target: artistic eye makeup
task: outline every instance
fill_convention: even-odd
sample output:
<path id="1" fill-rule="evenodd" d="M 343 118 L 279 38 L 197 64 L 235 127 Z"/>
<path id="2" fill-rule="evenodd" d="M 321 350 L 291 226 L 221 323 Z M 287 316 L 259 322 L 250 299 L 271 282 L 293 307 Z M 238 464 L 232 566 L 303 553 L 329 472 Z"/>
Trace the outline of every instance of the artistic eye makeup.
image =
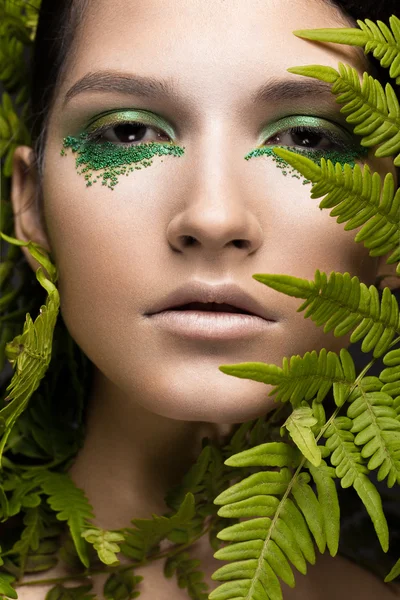
<path id="1" fill-rule="evenodd" d="M 116 113 L 104 113 L 101 117 L 97 117 L 89 122 L 86 129 L 88 141 L 108 141 L 125 145 L 141 142 L 146 132 L 145 130 L 151 131 L 155 140 L 162 140 L 162 138 L 175 138 L 174 132 L 167 122 L 154 114 L 147 113 L 143 111 L 123 111 Z M 122 139 L 118 140 L 119 135 Z"/>
<path id="2" fill-rule="evenodd" d="M 333 162 L 347 163 L 353 167 L 356 161 L 365 158 L 368 153 L 368 148 L 361 146 L 356 136 L 339 125 L 328 120 L 317 117 L 302 115 L 292 115 L 269 125 L 264 129 L 260 137 L 264 142 L 245 156 L 246 160 L 253 157 L 262 155 L 272 157 L 278 168 L 282 169 L 282 174 L 287 175 L 289 169 L 291 175 L 300 179 L 300 174 L 285 161 L 274 154 L 272 148 L 276 146 L 282 146 L 290 150 L 306 156 L 315 162 L 319 163 L 322 157 Z M 302 183 L 310 183 L 307 179 Z"/>
<path id="3" fill-rule="evenodd" d="M 156 115 L 146 113 L 142 111 L 108 111 L 90 121 L 83 132 L 76 137 L 68 135 L 63 141 L 62 156 L 66 154 L 65 149 L 69 148 L 77 153 L 76 164 L 78 174 L 84 174 L 87 186 L 91 186 L 101 177 L 102 184 L 113 190 L 120 175 L 127 175 L 134 170 L 152 165 L 152 157 L 166 155 L 181 156 L 184 152 L 184 148 L 165 138 L 175 138 L 172 128 L 162 119 Z M 149 141 L 145 141 L 147 132 L 151 132 Z M 94 177 L 93 171 L 100 171 L 100 174 Z"/>

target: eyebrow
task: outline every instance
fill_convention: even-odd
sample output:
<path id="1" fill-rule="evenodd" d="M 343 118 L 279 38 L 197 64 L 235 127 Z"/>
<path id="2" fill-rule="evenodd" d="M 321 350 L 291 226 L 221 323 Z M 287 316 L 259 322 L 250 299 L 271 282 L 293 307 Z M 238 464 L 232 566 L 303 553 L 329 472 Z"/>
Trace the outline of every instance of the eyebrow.
<path id="1" fill-rule="evenodd" d="M 102 70 L 87 73 L 70 87 L 64 97 L 63 108 L 73 98 L 83 93 L 96 91 L 105 92 L 117 92 L 129 95 L 141 96 L 147 98 L 169 97 L 179 102 L 179 92 L 173 80 L 169 79 L 158 79 L 153 77 L 119 73 L 115 71 Z M 272 103 L 287 100 L 297 99 L 313 95 L 331 95 L 331 84 L 319 80 L 311 79 L 288 79 L 270 78 L 250 96 L 250 102 L 253 106 L 264 103 Z"/>

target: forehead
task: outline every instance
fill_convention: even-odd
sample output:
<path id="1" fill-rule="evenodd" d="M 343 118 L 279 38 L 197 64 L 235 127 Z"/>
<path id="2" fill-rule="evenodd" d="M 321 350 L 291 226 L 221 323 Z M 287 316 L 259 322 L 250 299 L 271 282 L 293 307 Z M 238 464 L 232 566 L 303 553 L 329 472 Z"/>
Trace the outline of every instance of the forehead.
<path id="1" fill-rule="evenodd" d="M 100 70 L 115 71 L 121 73 L 153 76 L 173 82 L 180 95 L 189 103 L 208 102 L 217 110 L 219 101 L 223 111 L 229 99 L 241 99 L 269 77 L 296 77 L 285 72 L 288 67 L 297 65 L 319 63 L 336 67 L 339 60 L 350 63 L 362 72 L 367 64 L 359 48 L 329 44 L 319 44 L 296 38 L 292 32 L 296 29 L 349 26 L 342 13 L 326 0 L 172 0 L 88 0 L 84 16 L 75 41 L 75 51 L 60 90 L 59 98 L 63 98 L 67 90 L 83 76 Z"/>

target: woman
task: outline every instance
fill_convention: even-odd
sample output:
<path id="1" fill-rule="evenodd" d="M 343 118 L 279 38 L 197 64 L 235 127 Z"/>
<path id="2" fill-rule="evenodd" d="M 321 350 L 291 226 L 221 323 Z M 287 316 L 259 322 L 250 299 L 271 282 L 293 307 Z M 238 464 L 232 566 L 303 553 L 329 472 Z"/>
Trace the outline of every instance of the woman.
<path id="1" fill-rule="evenodd" d="M 19 146 L 14 155 L 12 195 L 16 238 L 35 241 L 51 252 L 58 269 L 61 313 L 70 335 L 94 365 L 88 405 L 86 439 L 68 473 L 85 492 L 96 513 L 95 524 L 106 529 L 124 528 L 131 520 L 165 512 L 164 495 L 180 480 L 199 453 L 203 436 L 220 441 L 232 424 L 253 419 L 273 408 L 273 398 L 266 398 L 272 387 L 227 376 L 217 369 L 220 365 L 251 361 L 281 364 L 282 357 L 325 348 L 336 352 L 350 342 L 326 333 L 296 311 L 299 301 L 262 286 L 250 276 L 255 273 L 282 273 L 313 280 L 315 270 L 349 272 L 369 286 L 383 273 L 394 273 L 394 265 L 386 265 L 386 257 L 372 258 L 365 247 L 354 243 L 355 232 L 344 230 L 310 198 L 310 187 L 294 177 L 285 176 L 270 157 L 242 160 L 255 146 L 279 144 L 347 153 L 355 144 L 330 90 L 287 72 L 290 66 L 347 62 L 361 73 L 372 66 L 355 47 L 310 43 L 293 36 L 293 29 L 354 26 L 353 18 L 386 18 L 395 11 L 393 2 L 386 15 L 372 14 L 373 3 L 362 2 L 365 15 L 346 2 L 332 3 L 318 0 L 224 1 L 97 0 L 66 2 L 44 2 L 38 28 L 33 78 L 34 148 Z M 69 136 L 76 139 L 89 128 L 104 127 L 90 147 L 102 140 L 125 145 L 147 141 L 174 143 L 184 151 L 174 156 L 154 157 L 151 166 L 116 176 L 112 191 L 93 179 L 97 174 L 75 165 L 78 154 L 62 142 Z M 321 555 L 305 577 L 297 576 L 295 590 L 284 586 L 285 600 L 356 597 L 373 600 L 396 597 L 395 589 L 346 559 Z M 144 578 L 140 597 L 159 600 L 187 598 L 187 593 L 163 575 L 161 561 L 135 571 Z M 242 328 L 243 319 L 197 312 L 212 309 L 206 302 L 223 303 L 260 314 L 255 329 Z M 191 549 L 201 561 L 211 590 L 218 585 L 209 578 L 220 565 L 205 538 Z M 382 174 L 396 172 L 391 158 L 364 157 L 360 146 L 355 158 Z M 43 599 L 51 585 L 17 587 L 19 600 Z M 103 576 L 93 576 L 94 592 L 102 599 Z M 70 572 L 57 567 L 45 577 L 63 576 Z M 186 311 L 159 312 L 186 304 Z M 39 264 L 23 249 L 33 270 Z M 44 578 L 40 574 L 26 577 L 26 582 Z"/>

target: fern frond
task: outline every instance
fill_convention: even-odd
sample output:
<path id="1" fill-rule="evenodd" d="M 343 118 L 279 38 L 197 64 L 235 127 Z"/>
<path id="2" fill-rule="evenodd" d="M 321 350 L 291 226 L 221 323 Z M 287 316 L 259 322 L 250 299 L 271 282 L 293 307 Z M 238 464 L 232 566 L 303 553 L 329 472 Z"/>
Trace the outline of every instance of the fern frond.
<path id="1" fill-rule="evenodd" d="M 130 569 L 115 573 L 113 573 L 109 576 L 104 585 L 104 595 L 107 600 L 131 600 L 138 597 L 141 593 L 134 588 L 143 580 L 143 577 L 134 575 L 133 569 Z"/>
<path id="2" fill-rule="evenodd" d="M 353 67 L 339 62 L 339 72 L 332 67 L 316 65 L 289 68 L 288 71 L 292 73 L 315 78 L 332 84 L 331 92 L 337 95 L 336 102 L 344 104 L 340 112 L 347 114 L 346 120 L 354 125 L 354 133 L 362 136 L 361 145 L 368 147 L 383 144 L 374 152 L 377 157 L 391 156 L 400 151 L 400 105 L 392 86 L 388 82 L 384 90 L 380 82 L 364 71 L 362 85 L 360 82 L 357 70 Z M 400 154 L 394 160 L 395 166 L 400 166 Z"/>
<path id="3" fill-rule="evenodd" d="M 265 471 L 250 476 L 222 493 L 215 499 L 215 503 L 222 506 L 217 513 L 222 516 L 248 519 L 222 530 L 218 535 L 221 540 L 235 542 L 215 552 L 215 558 L 232 561 L 219 569 L 213 574 L 212 579 L 226 581 L 210 594 L 210 600 L 232 600 L 239 597 L 248 600 L 267 597 L 273 600 L 282 600 L 282 590 L 278 577 L 293 588 L 295 582 L 290 562 L 302 573 L 306 574 L 306 561 L 315 564 L 315 554 L 311 533 L 322 553 L 325 548 L 327 540 L 323 513 L 320 503 L 309 484 L 310 476 L 306 473 L 292 475 L 289 466 L 292 462 L 292 452 L 287 451 L 287 466 L 278 471 Z M 248 450 L 242 453 L 242 459 L 251 455 Z M 268 463 L 268 451 L 263 462 Z M 272 454 L 273 464 L 276 455 Z M 259 464 L 257 458 L 253 464 Z"/>
<path id="4" fill-rule="evenodd" d="M 97 551 L 99 559 L 104 563 L 108 565 L 118 564 L 119 562 L 116 553 L 120 552 L 120 546 L 115 542 L 121 542 L 125 540 L 124 536 L 119 532 L 110 531 L 99 528 L 88 528 L 81 535 L 85 538 L 88 543 L 92 544 L 95 550 Z"/>
<path id="5" fill-rule="evenodd" d="M 340 360 L 335 352 L 327 351 L 324 347 L 319 354 L 315 351 L 305 353 L 303 357 L 296 355 L 290 356 L 290 367 L 287 357 L 283 357 L 283 369 L 274 364 L 252 362 L 229 365 L 222 365 L 218 368 L 224 373 L 239 377 L 277 386 L 269 392 L 269 396 L 276 394 L 275 401 L 285 402 L 289 400 L 295 408 L 299 407 L 302 400 L 310 400 L 317 394 L 316 401 L 321 403 L 333 385 L 333 393 L 336 404 L 340 406 L 345 402 L 349 388 L 355 379 L 355 369 L 353 361 L 348 351 L 343 347 L 340 352 Z M 288 276 L 272 276 L 279 278 Z M 296 279 L 291 277 L 287 279 Z"/>
<path id="6" fill-rule="evenodd" d="M 383 384 L 377 377 L 364 377 L 350 395 L 347 400 L 350 405 L 347 411 L 347 415 L 353 422 L 350 432 L 357 434 L 353 442 L 358 446 L 362 446 L 360 455 L 369 461 L 367 466 L 370 471 L 379 468 L 377 478 L 379 482 L 387 477 L 388 487 L 392 487 L 396 482 L 400 484 L 400 423 L 397 419 L 397 414 L 393 406 L 394 400 L 390 395 L 381 391 Z"/>
<path id="7" fill-rule="evenodd" d="M 203 491 L 204 487 L 204 477 L 209 467 L 212 456 L 211 446 L 206 445 L 202 450 L 196 461 L 185 475 L 180 484 L 173 487 L 167 494 L 164 500 L 168 507 L 174 510 L 178 510 L 188 492 L 195 496 Z"/>
<path id="8" fill-rule="evenodd" d="M 368 19 L 356 21 L 360 29 L 354 28 L 329 28 L 302 30 L 297 30 L 293 32 L 295 36 L 315 41 L 330 42 L 363 47 L 366 54 L 372 51 L 374 57 L 380 61 L 382 67 L 389 68 L 389 75 L 396 80 L 396 84 L 400 85 L 400 19 L 393 15 L 389 18 L 390 29 L 386 24 L 379 20 L 376 23 Z"/>
<path id="9" fill-rule="evenodd" d="M 297 313 L 309 307 L 303 318 L 311 317 L 318 327 L 325 323 L 324 334 L 333 329 L 335 337 L 346 335 L 351 329 L 355 329 L 350 338 L 351 344 L 363 339 L 361 350 L 366 353 L 372 351 L 375 358 L 382 356 L 388 349 L 396 333 L 400 333 L 400 323 L 399 308 L 396 297 L 388 287 L 384 288 L 380 302 L 378 289 L 373 284 L 368 287 L 355 276 L 351 277 L 349 273 L 331 272 L 328 281 L 326 274 L 317 269 L 315 273 L 315 281 L 309 281 L 291 276 L 276 274 L 254 274 L 253 278 L 270 287 L 287 295 L 307 300 L 297 309 Z M 280 370 L 275 366 L 275 381 L 279 381 Z M 276 383 L 271 379 L 265 383 Z M 321 394 L 326 395 L 325 389 Z"/>
<path id="10" fill-rule="evenodd" d="M 274 152 L 315 184 L 312 188 L 311 198 L 319 198 L 326 195 L 319 205 L 319 209 L 335 207 L 330 213 L 330 217 L 338 216 L 337 223 L 342 223 L 348 221 L 344 229 L 351 230 L 365 224 L 355 237 L 357 243 L 363 241 L 371 256 L 381 256 L 396 248 L 396 253 L 389 258 L 387 265 L 400 260 L 400 188 L 394 191 L 394 180 L 391 173 L 387 173 L 382 186 L 380 175 L 375 171 L 372 175 L 369 167 L 365 163 L 363 171 L 358 163 L 352 168 L 347 164 L 343 166 L 339 163 L 334 164 L 329 160 L 321 159 L 321 165 L 317 164 L 309 158 L 282 148 L 274 148 Z"/>
<path id="11" fill-rule="evenodd" d="M 208 587 L 204 580 L 204 573 L 198 569 L 201 563 L 196 559 L 191 559 L 187 552 L 183 552 L 167 558 L 164 568 L 164 573 L 165 577 L 170 578 L 175 574 L 177 578 L 178 587 L 182 589 L 187 589 L 189 597 L 193 600 L 207 600 L 209 596 L 206 592 L 208 591 Z"/>
<path id="12" fill-rule="evenodd" d="M 44 531 L 43 524 L 41 520 L 39 508 L 32 508 L 26 512 L 23 520 L 25 527 L 21 535 L 21 537 L 14 545 L 11 550 L 11 553 L 19 553 L 19 562 L 21 570 L 25 572 L 25 566 L 28 553 L 30 548 L 34 551 L 38 550 L 39 546 L 39 540 Z"/>
<path id="13" fill-rule="evenodd" d="M 121 545 L 121 551 L 124 555 L 137 561 L 143 560 L 148 552 L 159 544 L 160 541 L 167 538 L 170 539 L 171 533 L 174 538 L 174 530 L 178 529 L 191 521 L 195 515 L 195 503 L 193 494 L 189 492 L 186 495 L 176 514 L 170 517 L 154 515 L 152 519 L 133 519 L 131 522 L 135 525 L 136 529 L 128 528 L 121 530 L 126 540 Z"/>
<path id="14" fill-rule="evenodd" d="M 389 539 L 388 525 L 382 507 L 382 503 L 380 495 L 376 488 L 367 476 L 369 472 L 359 449 L 354 442 L 354 434 L 350 431 L 354 422 L 348 417 L 336 417 L 324 433 L 324 437 L 327 438 L 326 447 L 331 453 L 330 462 L 336 469 L 336 474 L 343 488 L 353 486 L 363 503 L 373 523 L 378 538 L 385 553 L 388 549 Z"/>
<path id="15" fill-rule="evenodd" d="M 67 521 L 68 526 L 80 559 L 87 568 L 89 567 L 89 561 L 87 547 L 87 542 L 83 539 L 82 534 L 88 526 L 91 519 L 94 519 L 93 508 L 89 503 L 84 491 L 78 488 L 67 473 L 55 473 L 47 471 L 38 473 L 34 479 L 40 484 L 45 494 L 49 496 L 47 501 L 51 507 L 57 514 L 57 519 L 61 521 Z"/>
<path id="16" fill-rule="evenodd" d="M 15 423 L 19 416 L 25 409 L 32 394 L 38 387 L 49 366 L 52 352 L 52 336 L 58 314 L 60 302 L 58 290 L 54 284 L 58 278 L 57 270 L 49 259 L 46 253 L 39 245 L 32 242 L 24 242 L 0 232 L 0 236 L 8 242 L 20 246 L 26 246 L 30 253 L 42 266 L 37 269 L 36 276 L 40 284 L 45 288 L 48 293 L 45 305 L 40 308 L 40 314 L 33 322 L 28 312 L 22 333 L 6 345 L 6 355 L 15 369 L 14 375 L 9 385 L 6 389 L 9 393 L 5 399 L 8 403 L 0 412 L 0 460 L 7 440 Z M 45 276 L 42 267 L 46 268 L 49 278 Z"/>

